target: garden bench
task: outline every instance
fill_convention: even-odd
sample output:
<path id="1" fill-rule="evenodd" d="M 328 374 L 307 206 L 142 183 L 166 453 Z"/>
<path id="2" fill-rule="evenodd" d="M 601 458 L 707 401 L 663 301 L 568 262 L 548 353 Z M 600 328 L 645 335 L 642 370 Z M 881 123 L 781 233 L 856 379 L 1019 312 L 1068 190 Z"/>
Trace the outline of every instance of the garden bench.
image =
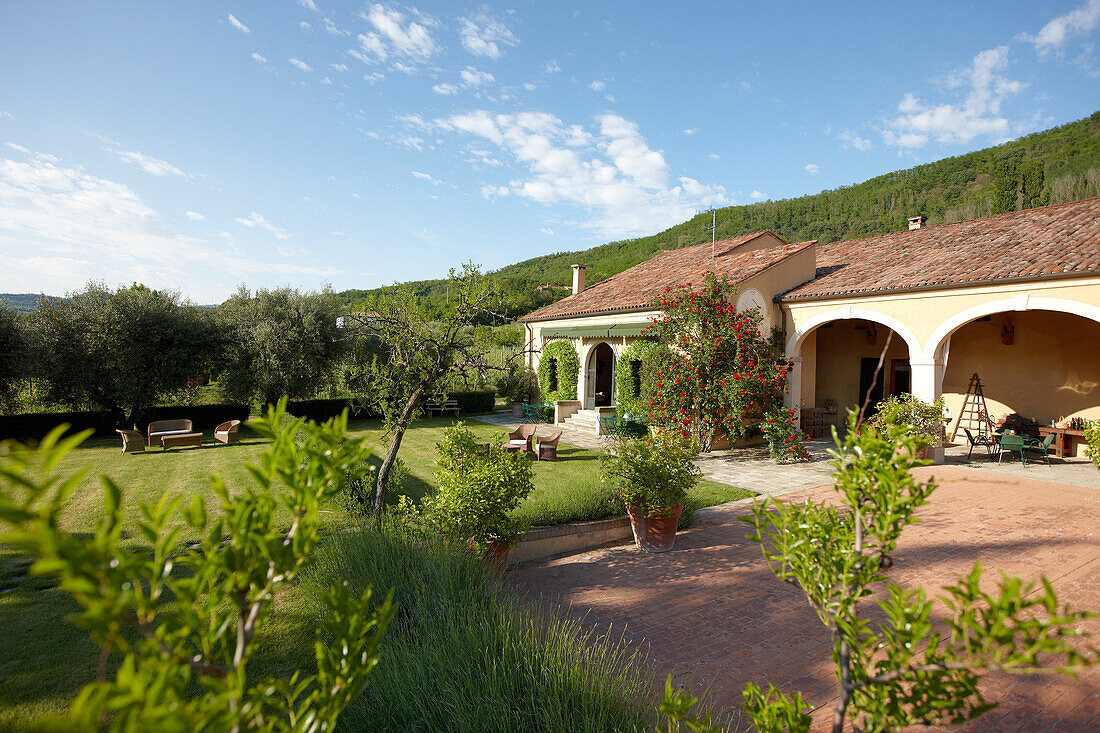
<path id="1" fill-rule="evenodd" d="M 457 399 L 450 399 L 441 403 L 437 401 L 430 401 L 426 403 L 426 410 L 430 417 L 435 412 L 442 414 L 449 412 L 453 412 L 455 416 L 459 415 L 460 410 Z"/>

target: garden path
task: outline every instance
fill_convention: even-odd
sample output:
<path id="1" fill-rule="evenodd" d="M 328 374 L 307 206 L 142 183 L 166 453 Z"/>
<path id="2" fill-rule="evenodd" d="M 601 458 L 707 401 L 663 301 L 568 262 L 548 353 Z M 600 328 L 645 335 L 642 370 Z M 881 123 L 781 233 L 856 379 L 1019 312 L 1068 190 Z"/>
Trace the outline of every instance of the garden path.
<path id="1" fill-rule="evenodd" d="M 527 595 L 560 606 L 597 630 L 645 649 L 655 684 L 671 673 L 675 682 L 700 693 L 709 687 L 708 700 L 720 710 L 735 710 L 747 682 L 772 682 L 786 691 L 801 690 L 821 728 L 835 699 L 835 681 L 828 661 L 830 637 L 797 588 L 776 580 L 762 560 L 759 547 L 747 539 L 750 527 L 737 519 L 749 510 L 743 505 L 714 508 L 700 515 L 693 526 L 678 537 L 675 551 L 662 555 L 643 555 L 629 543 L 519 567 L 509 572 L 506 580 Z M 1100 491 L 1060 484 L 1025 478 L 956 466 L 931 466 L 914 470 L 921 480 L 934 475 L 940 485 L 929 504 L 918 511 L 921 521 L 905 530 L 888 575 L 905 587 L 924 586 L 932 596 L 980 560 L 992 579 L 998 569 L 1031 581 L 1046 573 L 1063 600 L 1080 609 L 1100 610 L 1100 542 L 1096 530 Z M 983 685 L 988 698 L 1001 706 L 957 731 L 1100 730 L 1100 668 L 1092 668 L 1078 679 L 1042 676 L 993 676 Z M 827 486 L 789 494 L 784 500 L 831 499 L 836 494 Z M 1100 618 L 1083 624 L 1092 635 L 1100 634 Z"/>

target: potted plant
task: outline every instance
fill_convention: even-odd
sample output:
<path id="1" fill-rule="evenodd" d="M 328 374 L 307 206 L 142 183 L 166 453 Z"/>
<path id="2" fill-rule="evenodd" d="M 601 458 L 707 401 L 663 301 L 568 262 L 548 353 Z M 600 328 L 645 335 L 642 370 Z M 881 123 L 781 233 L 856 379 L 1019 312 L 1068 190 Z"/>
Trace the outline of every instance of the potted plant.
<path id="1" fill-rule="evenodd" d="M 522 405 L 532 403 L 539 393 L 539 384 L 537 374 L 527 366 L 513 361 L 509 364 L 508 369 L 497 381 L 497 392 L 511 405 L 512 417 L 519 419 L 524 417 Z"/>
<path id="2" fill-rule="evenodd" d="M 906 426 L 907 432 L 916 437 L 921 448 L 916 457 L 920 459 L 926 458 L 930 448 L 939 446 L 943 437 L 944 429 L 943 415 L 944 409 L 944 401 L 941 397 L 931 404 L 907 393 L 889 397 L 878 404 L 876 415 L 868 420 L 868 424 L 883 433 L 887 432 L 887 426 L 892 425 Z"/>
<path id="3" fill-rule="evenodd" d="M 673 549 L 678 522 L 688 492 L 699 479 L 700 471 L 691 461 L 696 452 L 695 446 L 682 440 L 680 435 L 667 431 L 655 436 L 622 440 L 613 445 L 604 456 L 604 478 L 615 485 L 629 515 L 636 544 L 641 551 L 650 553 L 665 552 Z"/>
<path id="4" fill-rule="evenodd" d="M 506 567 L 508 552 L 523 528 L 511 515 L 512 510 L 533 490 L 531 463 L 525 455 L 512 453 L 496 445 L 479 443 L 471 431 L 460 423 L 445 431 L 443 439 L 437 446 L 439 453 L 436 476 L 437 486 L 435 493 L 425 498 L 422 510 L 425 520 L 449 541 L 461 544 L 482 553 L 493 569 L 500 573 Z"/>

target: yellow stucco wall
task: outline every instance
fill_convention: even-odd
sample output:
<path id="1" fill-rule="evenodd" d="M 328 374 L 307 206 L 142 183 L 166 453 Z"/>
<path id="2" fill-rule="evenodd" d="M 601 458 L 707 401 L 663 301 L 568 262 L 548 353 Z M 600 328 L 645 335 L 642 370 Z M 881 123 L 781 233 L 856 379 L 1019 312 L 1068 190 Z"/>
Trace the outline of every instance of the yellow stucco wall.
<path id="1" fill-rule="evenodd" d="M 943 392 L 952 418 L 957 418 L 971 375 L 977 371 L 981 379 L 989 413 L 995 420 L 1014 412 L 1042 423 L 1065 417 L 1100 419 L 1100 324 L 1074 315 L 1043 311 L 1031 311 L 994 315 L 989 322 L 973 322 L 959 329 L 951 338 L 949 356 L 943 384 Z M 1000 337 L 1007 318 L 1014 329 L 1014 343 L 1006 346 Z"/>

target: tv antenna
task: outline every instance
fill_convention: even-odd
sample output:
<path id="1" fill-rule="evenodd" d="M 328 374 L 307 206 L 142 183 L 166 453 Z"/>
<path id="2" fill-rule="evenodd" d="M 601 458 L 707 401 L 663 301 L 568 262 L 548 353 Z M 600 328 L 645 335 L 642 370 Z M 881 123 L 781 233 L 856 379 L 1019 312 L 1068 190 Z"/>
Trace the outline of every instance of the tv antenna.
<path id="1" fill-rule="evenodd" d="M 702 213 L 712 213 L 712 224 L 708 227 L 704 225 L 704 231 L 708 230 L 711 231 L 712 237 L 712 259 L 715 259 L 715 245 L 716 223 L 716 209 L 712 208 L 707 212 Z"/>

